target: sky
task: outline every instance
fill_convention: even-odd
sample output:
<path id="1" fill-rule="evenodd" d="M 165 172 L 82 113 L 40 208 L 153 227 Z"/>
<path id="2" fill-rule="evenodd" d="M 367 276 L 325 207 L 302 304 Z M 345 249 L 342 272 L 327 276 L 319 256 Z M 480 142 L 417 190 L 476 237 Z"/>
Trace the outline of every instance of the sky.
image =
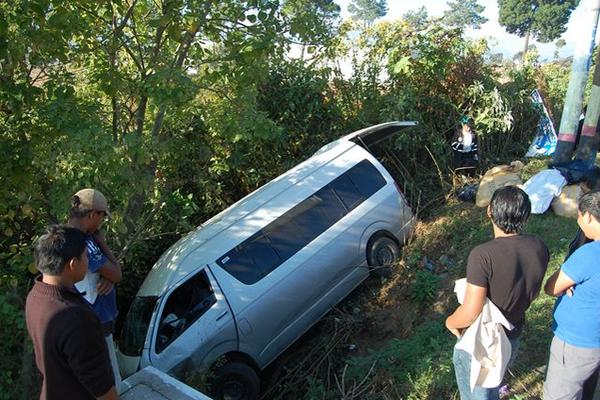
<path id="1" fill-rule="evenodd" d="M 508 33 L 498 22 L 498 11 L 497 0 L 478 0 L 479 4 L 485 7 L 483 14 L 489 21 L 478 30 L 467 29 L 466 34 L 470 38 L 491 37 L 490 45 L 492 53 L 502 52 L 505 57 L 511 58 L 515 54 L 523 49 L 525 39 Z M 387 0 L 388 8 L 388 14 L 382 19 L 393 20 L 400 18 L 406 11 L 416 10 L 422 6 L 426 7 L 430 16 L 441 16 L 447 8 L 447 0 Z M 590 11 L 586 6 L 586 0 L 582 0 L 579 5 L 573 12 L 567 26 L 567 30 L 561 37 L 568 43 L 558 54 L 562 57 L 572 56 L 574 52 L 576 41 L 581 40 L 586 31 L 585 24 L 587 20 L 585 13 Z M 534 41 L 529 42 L 535 44 L 539 51 L 541 60 L 554 58 L 555 47 L 553 43 L 544 44 Z M 342 18 L 348 18 L 347 5 L 352 1 L 348 0 L 335 0 L 342 7 Z M 597 30 L 596 43 L 600 41 L 600 30 Z"/>

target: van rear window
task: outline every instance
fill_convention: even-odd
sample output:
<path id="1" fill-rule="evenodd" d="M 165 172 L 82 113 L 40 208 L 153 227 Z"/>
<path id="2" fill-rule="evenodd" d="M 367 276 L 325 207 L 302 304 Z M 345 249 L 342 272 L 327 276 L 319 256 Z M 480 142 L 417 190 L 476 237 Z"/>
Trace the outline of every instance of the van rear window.
<path id="1" fill-rule="evenodd" d="M 373 164 L 367 160 L 363 160 L 285 213 L 277 219 L 221 257 L 217 262 L 224 270 L 243 283 L 249 285 L 256 283 L 290 258 L 385 185 L 385 179 Z"/>

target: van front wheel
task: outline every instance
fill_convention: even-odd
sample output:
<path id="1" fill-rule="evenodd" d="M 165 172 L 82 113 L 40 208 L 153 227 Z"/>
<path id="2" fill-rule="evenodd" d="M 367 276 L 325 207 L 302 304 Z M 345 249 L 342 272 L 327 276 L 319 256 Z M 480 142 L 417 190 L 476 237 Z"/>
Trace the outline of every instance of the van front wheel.
<path id="1" fill-rule="evenodd" d="M 374 275 L 381 276 L 389 275 L 390 271 L 389 268 L 384 268 L 384 266 L 390 266 L 398 262 L 401 256 L 401 251 L 396 241 L 387 236 L 376 236 L 369 241 L 369 245 L 367 251 L 367 261 L 369 266 L 372 267 L 371 271 Z"/>
<path id="2" fill-rule="evenodd" d="M 222 400 L 253 400 L 258 399 L 260 388 L 260 381 L 256 371 L 245 363 L 237 362 L 229 362 L 216 371 L 217 379 L 214 392 L 217 399 Z"/>

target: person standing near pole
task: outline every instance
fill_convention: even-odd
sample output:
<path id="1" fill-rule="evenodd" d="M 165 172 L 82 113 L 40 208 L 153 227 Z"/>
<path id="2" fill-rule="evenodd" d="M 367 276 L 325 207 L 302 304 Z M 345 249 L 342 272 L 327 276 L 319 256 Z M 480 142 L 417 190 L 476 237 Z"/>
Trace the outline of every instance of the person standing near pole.
<path id="1" fill-rule="evenodd" d="M 585 237 L 593 241 L 579 247 L 547 281 L 545 287 L 546 294 L 558 297 L 554 309 L 552 326 L 554 335 L 550 349 L 550 354 L 544 386 L 544 400 L 581 399 L 584 383 L 600 366 L 600 270 L 597 266 L 597 261 L 600 257 L 600 191 L 584 194 L 579 201 L 577 222 Z"/>
<path id="2" fill-rule="evenodd" d="M 118 366 L 113 338 L 114 324 L 118 314 L 115 285 L 122 280 L 121 266 L 106 243 L 104 234 L 101 230 L 103 222 L 111 216 L 105 196 L 98 190 L 87 188 L 79 191 L 72 196 L 72 200 L 68 224 L 80 230 L 86 234 L 86 244 L 88 252 L 89 265 L 88 272 L 84 280 L 76 285 L 77 289 L 85 293 L 85 297 L 89 301 L 100 320 L 107 345 L 115 379 L 115 386 L 119 389 L 121 378 Z"/>

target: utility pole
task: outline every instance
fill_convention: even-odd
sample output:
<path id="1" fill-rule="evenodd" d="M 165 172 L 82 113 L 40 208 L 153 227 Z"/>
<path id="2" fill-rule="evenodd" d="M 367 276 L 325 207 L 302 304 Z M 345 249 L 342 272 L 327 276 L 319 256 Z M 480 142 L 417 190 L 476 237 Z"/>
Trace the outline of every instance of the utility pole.
<path id="1" fill-rule="evenodd" d="M 561 163 L 571 161 L 576 141 L 578 122 L 582 107 L 585 86 L 588 79 L 591 59 L 594 46 L 600 8 L 600 0 L 585 0 L 581 3 L 585 10 L 586 21 L 583 23 L 585 30 L 576 46 L 573 61 L 570 79 L 562 114 L 558 138 L 558 143 L 553 158 L 554 163 Z"/>
<path id="2" fill-rule="evenodd" d="M 576 159 L 585 161 L 590 167 L 594 165 L 600 139 L 597 133 L 597 127 L 600 117 L 600 51 L 596 52 L 596 60 L 594 73 L 591 92 L 588 101 L 587 109 L 576 155 Z"/>

